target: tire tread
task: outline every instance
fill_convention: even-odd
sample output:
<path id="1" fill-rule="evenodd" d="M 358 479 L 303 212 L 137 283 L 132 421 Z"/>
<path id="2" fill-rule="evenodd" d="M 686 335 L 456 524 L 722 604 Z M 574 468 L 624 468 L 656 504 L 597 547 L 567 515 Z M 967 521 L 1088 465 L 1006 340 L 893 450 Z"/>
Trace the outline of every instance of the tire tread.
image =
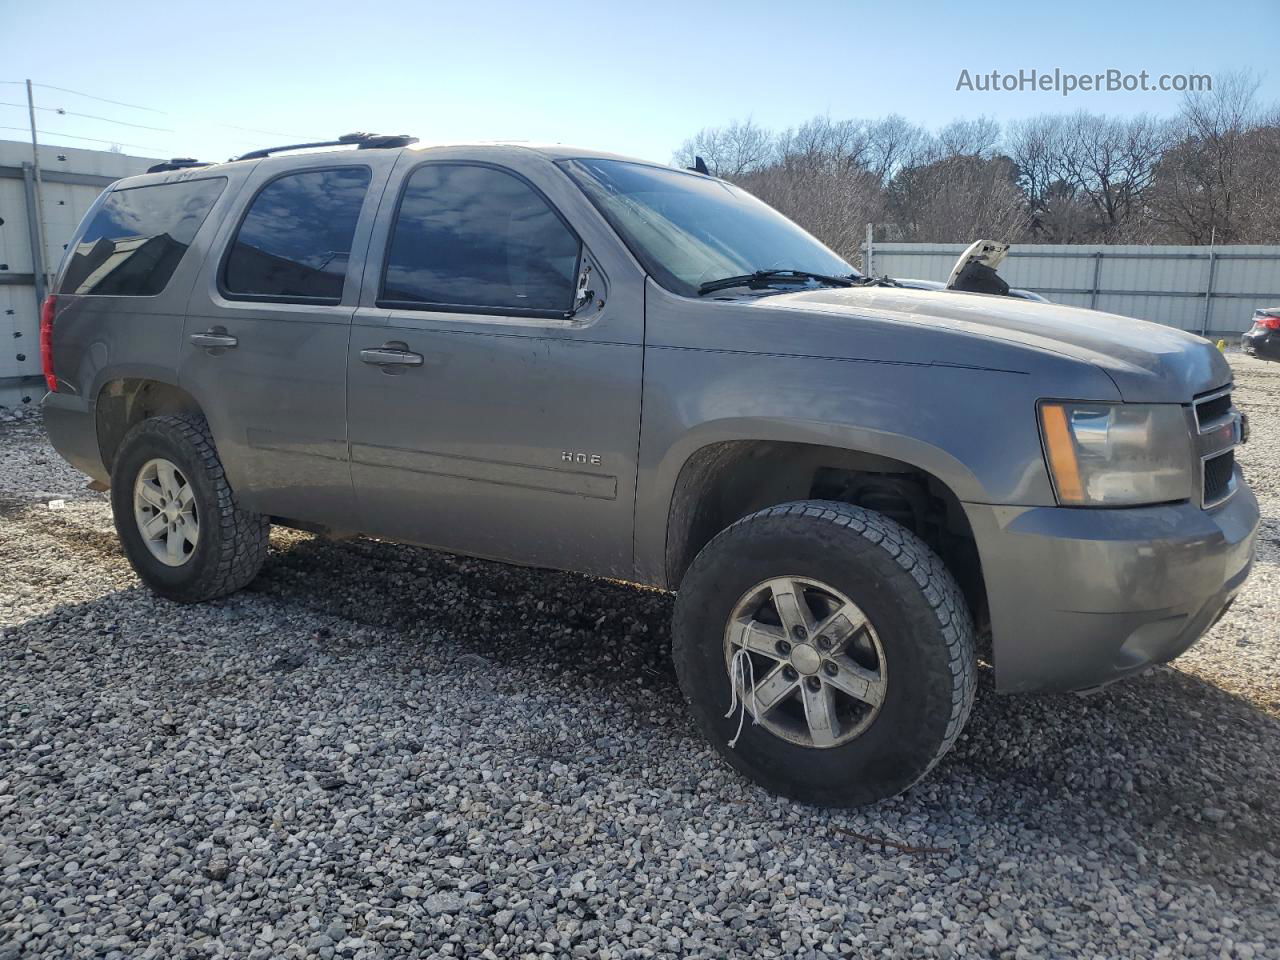
<path id="1" fill-rule="evenodd" d="M 940 557 L 917 535 L 885 515 L 844 502 L 804 500 L 770 506 L 740 519 L 718 534 L 714 541 L 768 518 L 806 517 L 822 521 L 860 536 L 890 556 L 915 582 L 937 621 L 947 652 L 952 681 L 952 702 L 944 736 L 933 756 L 912 783 L 926 776 L 955 744 L 966 724 L 974 704 L 977 686 L 976 641 L 967 603 L 957 581 Z"/>
<path id="2" fill-rule="evenodd" d="M 187 586 L 174 598 L 186 602 L 198 602 L 213 599 L 236 592 L 254 579 L 264 563 L 268 551 L 270 523 L 267 518 L 242 508 L 228 481 L 205 418 L 197 414 L 163 415 L 147 419 L 134 428 L 125 443 L 153 433 L 168 442 L 186 446 L 195 456 L 198 468 L 205 473 L 215 493 L 214 517 L 201 517 L 201 523 L 215 522 L 221 535 L 215 539 L 219 550 L 210 574 Z"/>

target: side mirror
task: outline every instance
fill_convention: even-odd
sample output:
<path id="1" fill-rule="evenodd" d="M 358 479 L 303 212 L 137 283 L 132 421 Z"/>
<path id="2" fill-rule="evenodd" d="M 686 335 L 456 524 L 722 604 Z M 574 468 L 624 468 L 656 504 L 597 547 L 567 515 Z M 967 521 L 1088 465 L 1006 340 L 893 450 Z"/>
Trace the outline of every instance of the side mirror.
<path id="1" fill-rule="evenodd" d="M 595 293 L 591 286 L 591 276 L 592 266 L 590 261 L 584 256 L 578 278 L 574 303 L 572 308 L 569 312 L 569 316 L 574 316 L 592 303 L 595 299 Z M 603 301 L 599 304 L 603 307 Z"/>

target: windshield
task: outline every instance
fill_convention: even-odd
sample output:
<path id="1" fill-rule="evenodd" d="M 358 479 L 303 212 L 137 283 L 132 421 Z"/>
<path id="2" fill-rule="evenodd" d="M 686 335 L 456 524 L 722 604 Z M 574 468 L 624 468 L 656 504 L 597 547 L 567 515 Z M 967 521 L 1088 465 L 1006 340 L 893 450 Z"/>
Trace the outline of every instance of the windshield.
<path id="1" fill-rule="evenodd" d="M 565 166 L 652 276 L 667 289 L 688 296 L 696 295 L 703 284 L 720 279 L 772 270 L 790 270 L 837 277 L 859 276 L 851 266 L 809 234 L 764 203 L 739 188 L 705 176 L 640 163 L 600 159 L 579 159 Z M 789 276 L 775 282 L 794 284 L 804 279 Z"/>

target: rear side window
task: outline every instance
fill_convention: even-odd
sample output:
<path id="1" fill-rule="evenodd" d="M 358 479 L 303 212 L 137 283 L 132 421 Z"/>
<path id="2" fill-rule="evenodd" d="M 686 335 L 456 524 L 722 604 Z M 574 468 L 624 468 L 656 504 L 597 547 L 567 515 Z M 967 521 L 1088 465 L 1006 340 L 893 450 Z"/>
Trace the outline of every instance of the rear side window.
<path id="1" fill-rule="evenodd" d="M 345 167 L 288 174 L 270 182 L 257 194 L 241 224 L 227 256 L 223 277 L 223 293 L 234 298 L 338 303 L 341 299 L 355 228 L 371 177 L 368 167 Z"/>
<path id="2" fill-rule="evenodd" d="M 58 292 L 81 295 L 154 296 L 163 290 L 227 182 L 224 177 L 150 185 L 112 191 L 95 214 L 71 256 Z"/>
<path id="3" fill-rule="evenodd" d="M 403 194 L 388 253 L 380 302 L 404 306 L 428 305 L 484 312 L 515 312 L 564 313 L 572 307 L 580 245 L 578 239 L 534 188 L 514 175 L 493 168 L 475 165 L 433 163 L 420 167 L 409 177 Z"/>

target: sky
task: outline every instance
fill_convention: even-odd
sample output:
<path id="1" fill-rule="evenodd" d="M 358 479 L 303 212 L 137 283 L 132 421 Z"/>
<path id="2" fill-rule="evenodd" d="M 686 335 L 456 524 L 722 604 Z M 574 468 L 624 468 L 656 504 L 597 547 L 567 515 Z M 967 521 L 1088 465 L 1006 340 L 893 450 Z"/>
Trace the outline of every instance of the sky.
<path id="1" fill-rule="evenodd" d="M 821 114 L 837 119 L 897 114 L 934 129 L 960 117 L 986 116 L 1005 122 L 1045 112 L 1091 111 L 1125 115 L 1175 112 L 1182 96 L 1173 92 L 985 92 L 956 89 L 962 73 L 1041 71 L 1216 75 L 1246 67 L 1260 75 L 1264 100 L 1280 103 L 1280 0 L 1247 0 L 1230 4 L 1074 0 L 1069 4 L 876 3 L 851 0 L 700 2 L 499 2 L 223 0 L 216 4 L 107 4 L 77 0 L 41 3 L 0 1 L 0 139 L 26 139 L 25 78 L 35 81 L 41 141 L 90 148 L 118 144 L 130 155 L 220 160 L 256 147 L 335 136 L 356 130 L 414 134 L 424 141 L 519 140 L 573 144 L 667 162 L 683 140 L 705 127 L 746 119 L 781 129 Z"/>

